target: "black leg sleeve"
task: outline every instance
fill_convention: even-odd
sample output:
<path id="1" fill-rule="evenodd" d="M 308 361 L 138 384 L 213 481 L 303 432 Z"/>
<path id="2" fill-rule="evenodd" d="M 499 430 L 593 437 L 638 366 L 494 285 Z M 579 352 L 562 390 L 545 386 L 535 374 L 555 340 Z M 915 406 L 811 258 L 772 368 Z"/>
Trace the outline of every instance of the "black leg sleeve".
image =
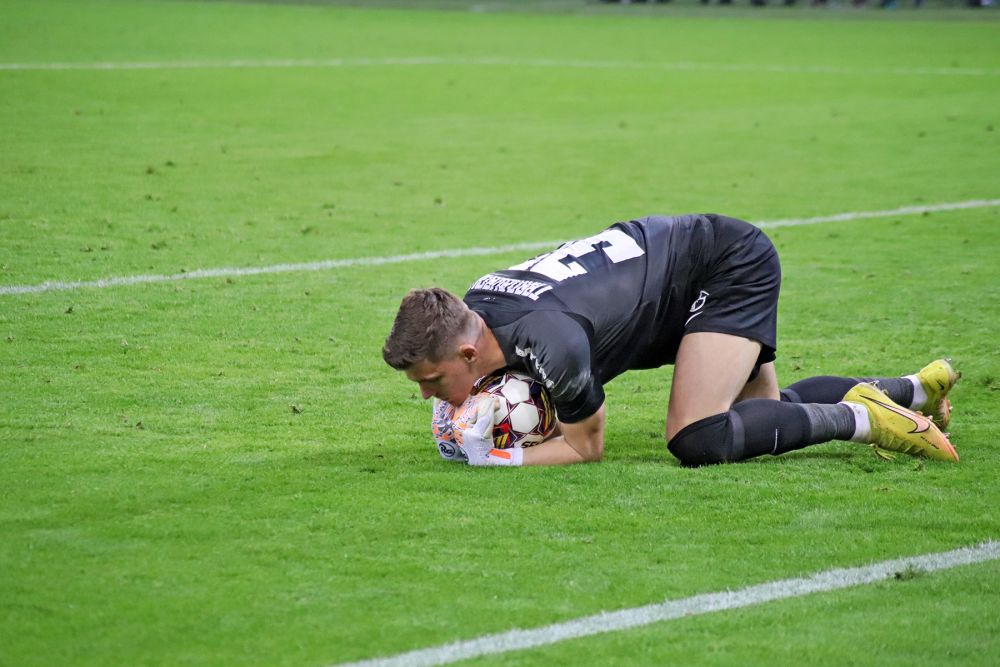
<path id="1" fill-rule="evenodd" d="M 668 449 L 684 466 L 698 466 L 741 461 L 766 454 L 776 455 L 835 439 L 849 439 L 855 431 L 855 419 L 853 411 L 847 405 L 797 404 L 766 399 L 751 399 L 737 404 L 728 411 L 693 422 L 677 433 L 668 443 Z"/>
<path id="2" fill-rule="evenodd" d="M 734 405 L 730 412 L 739 419 L 744 440 L 742 453 L 744 459 L 765 454 L 775 455 L 836 439 L 848 439 L 853 435 L 855 427 L 854 415 L 850 408 L 845 405 L 804 404 L 800 405 L 764 399 L 752 399 Z"/>

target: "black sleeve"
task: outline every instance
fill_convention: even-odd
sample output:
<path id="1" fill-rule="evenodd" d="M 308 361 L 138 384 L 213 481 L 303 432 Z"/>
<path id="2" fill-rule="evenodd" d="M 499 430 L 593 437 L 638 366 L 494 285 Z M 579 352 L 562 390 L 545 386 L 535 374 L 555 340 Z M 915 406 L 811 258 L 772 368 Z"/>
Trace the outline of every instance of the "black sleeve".
<path id="1" fill-rule="evenodd" d="M 562 312 L 541 310 L 532 312 L 517 321 L 513 337 L 514 351 L 531 375 L 546 386 L 555 405 L 559 421 L 566 423 L 576 423 L 594 414 L 603 403 L 605 397 L 602 385 L 593 375 L 591 365 L 591 345 L 588 335 L 577 321 Z"/>

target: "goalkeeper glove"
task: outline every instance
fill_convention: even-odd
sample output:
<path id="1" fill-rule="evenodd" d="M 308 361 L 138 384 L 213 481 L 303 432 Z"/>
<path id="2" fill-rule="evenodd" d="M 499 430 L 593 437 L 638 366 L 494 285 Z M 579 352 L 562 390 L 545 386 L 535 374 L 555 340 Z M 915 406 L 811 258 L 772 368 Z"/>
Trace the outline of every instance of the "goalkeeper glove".
<path id="1" fill-rule="evenodd" d="M 474 423 L 462 432 L 462 448 L 467 457 L 469 465 L 478 466 L 513 465 L 518 466 L 523 465 L 523 450 L 519 448 L 505 449 L 496 449 L 493 445 L 493 434 L 495 411 L 494 398 L 488 397 L 480 400 L 477 407 L 477 415 Z"/>

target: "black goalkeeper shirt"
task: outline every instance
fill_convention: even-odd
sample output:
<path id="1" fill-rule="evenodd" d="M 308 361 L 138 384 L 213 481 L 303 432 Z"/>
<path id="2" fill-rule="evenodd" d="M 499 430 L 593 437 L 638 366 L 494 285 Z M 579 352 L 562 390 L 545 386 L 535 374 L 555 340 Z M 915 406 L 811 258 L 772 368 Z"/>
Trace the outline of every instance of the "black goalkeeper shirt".
<path id="1" fill-rule="evenodd" d="M 724 249 L 734 241 L 714 215 L 690 215 L 673 217 L 652 217 L 617 223 L 593 237 L 564 244 L 557 249 L 510 268 L 491 273 L 475 281 L 463 300 L 486 321 L 499 343 L 509 367 L 525 372 L 548 387 L 561 422 L 576 423 L 594 414 L 604 402 L 603 385 L 626 370 L 657 367 L 674 362 L 681 338 L 699 300 L 699 288 L 723 259 Z M 746 223 L 742 226 L 758 231 Z"/>

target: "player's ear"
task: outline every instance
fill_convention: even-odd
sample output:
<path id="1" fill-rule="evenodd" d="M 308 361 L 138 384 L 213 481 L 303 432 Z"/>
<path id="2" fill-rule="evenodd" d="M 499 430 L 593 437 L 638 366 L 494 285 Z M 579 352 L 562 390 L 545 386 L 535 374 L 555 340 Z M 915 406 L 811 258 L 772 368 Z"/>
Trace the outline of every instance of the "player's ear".
<path id="1" fill-rule="evenodd" d="M 479 352 L 475 345 L 468 343 L 464 343 L 459 346 L 459 354 L 462 359 L 468 363 L 473 363 L 478 360 Z"/>

